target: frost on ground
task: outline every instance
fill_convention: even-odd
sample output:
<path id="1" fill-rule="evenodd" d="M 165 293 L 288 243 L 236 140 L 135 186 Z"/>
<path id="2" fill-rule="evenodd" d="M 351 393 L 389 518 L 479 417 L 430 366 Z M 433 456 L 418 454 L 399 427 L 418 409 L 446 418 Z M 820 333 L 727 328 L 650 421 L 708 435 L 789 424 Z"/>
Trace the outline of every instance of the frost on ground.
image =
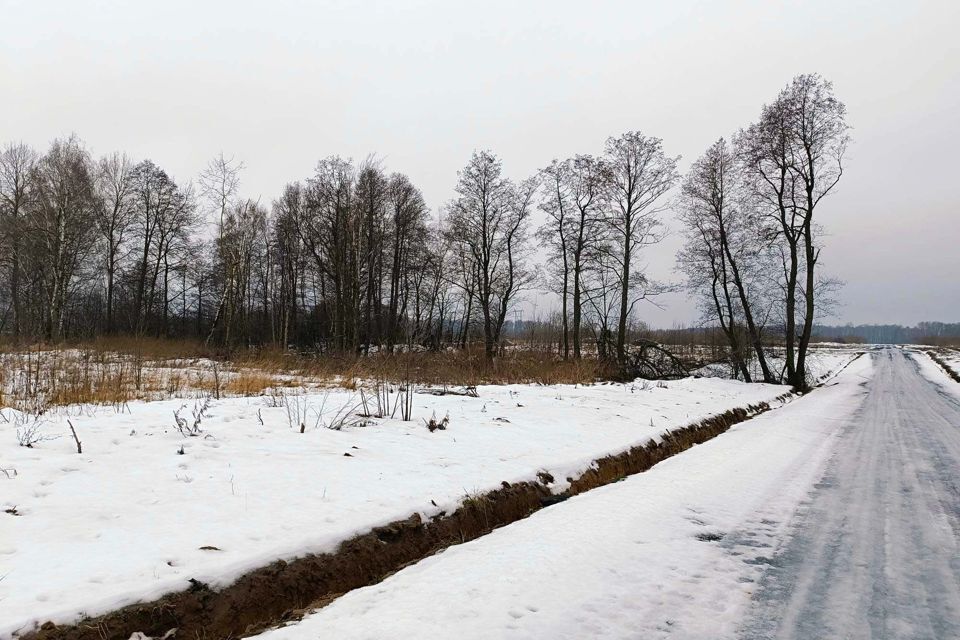
<path id="1" fill-rule="evenodd" d="M 846 419 L 854 413 L 866 392 L 861 383 L 873 373 L 870 358 L 859 358 L 827 386 L 783 408 L 732 427 L 727 433 L 628 479 L 582 494 L 474 541 L 454 547 L 407 568 L 379 584 L 355 590 L 294 625 L 264 633 L 261 640 L 400 637 L 478 639 L 495 637 L 536 638 L 732 638 L 757 582 L 765 570 L 796 509 L 821 474 Z"/>
<path id="2" fill-rule="evenodd" d="M 68 622 L 189 587 L 190 578 L 217 586 L 277 559 L 334 550 L 340 541 L 416 512 L 429 516 L 453 508 L 467 495 L 495 489 L 502 483 L 536 479 L 538 470 L 550 471 L 562 489 L 563 479 L 586 468 L 593 459 L 657 438 L 660 433 L 736 407 L 768 401 L 785 392 L 782 387 L 703 378 L 664 383 L 600 384 L 585 387 L 524 385 L 479 387 L 477 397 L 414 394 L 413 420 L 371 419 L 356 423 L 358 393 L 341 389 L 295 396 L 134 402 L 115 408 L 73 407 L 35 419 L 6 408 L 0 421 L 0 621 L 0 638 L 43 621 Z M 430 432 L 423 421 L 449 415 L 447 429 Z M 324 428 L 346 413 L 352 417 L 341 431 Z M 32 431 L 31 447 L 17 445 L 25 429 Z M 71 423 L 83 445 L 80 455 L 70 429 Z"/>

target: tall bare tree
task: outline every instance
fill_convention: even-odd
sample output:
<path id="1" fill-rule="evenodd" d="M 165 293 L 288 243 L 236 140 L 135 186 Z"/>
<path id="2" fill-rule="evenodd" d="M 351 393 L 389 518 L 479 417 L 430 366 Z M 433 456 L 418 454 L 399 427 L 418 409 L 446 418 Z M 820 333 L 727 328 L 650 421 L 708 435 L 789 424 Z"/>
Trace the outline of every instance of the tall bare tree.
<path id="1" fill-rule="evenodd" d="M 476 288 L 475 297 L 483 319 L 485 354 L 489 361 L 493 359 L 499 347 L 501 331 L 508 310 L 519 292 L 531 283 L 532 277 L 525 264 L 526 230 L 537 185 L 536 179 L 531 178 L 517 185 L 502 176 L 502 163 L 491 151 L 474 152 L 469 162 L 458 174 L 457 197 L 448 205 L 447 234 L 475 277 Z"/>
<path id="2" fill-rule="evenodd" d="M 573 208 L 570 225 L 570 257 L 568 262 L 572 278 L 572 329 L 573 357 L 579 359 L 582 355 L 582 334 L 585 281 L 585 273 L 605 238 L 605 227 L 603 223 L 603 215 L 610 178 L 607 168 L 601 160 L 589 155 L 579 155 L 568 161 L 569 170 L 567 174 L 569 192 Z"/>
<path id="3" fill-rule="evenodd" d="M 420 231 L 424 230 L 424 222 L 427 211 L 426 204 L 421 192 L 414 186 L 406 175 L 395 173 L 390 177 L 387 194 L 389 211 L 389 221 L 386 241 L 389 245 L 384 248 L 389 258 L 389 264 L 387 302 L 387 321 L 385 329 L 386 346 L 391 352 L 400 335 L 400 319 L 403 314 L 403 306 L 405 282 L 404 277 L 411 267 L 411 253 Z"/>
<path id="4" fill-rule="evenodd" d="M 640 247 L 661 241 L 662 235 L 658 215 L 665 207 L 662 198 L 675 184 L 679 177 L 677 169 L 679 157 L 669 157 L 663 152 L 661 139 L 646 136 L 636 130 L 607 140 L 604 158 L 610 182 L 607 222 L 616 242 L 620 246 L 618 265 L 621 289 L 616 348 L 618 359 L 622 367 L 626 360 L 626 339 L 628 318 L 638 298 L 631 289 L 639 280 L 632 273 L 634 255 Z"/>
<path id="5" fill-rule="evenodd" d="M 10 143 L 0 153 L 0 240 L 4 249 L 4 257 L 9 271 L 8 282 L 9 296 L 13 314 L 13 334 L 19 336 L 22 329 L 24 313 L 21 303 L 21 280 L 23 269 L 24 236 L 23 219 L 27 212 L 35 166 L 38 158 L 37 152 L 23 143 Z"/>
<path id="6" fill-rule="evenodd" d="M 77 138 L 71 137 L 63 140 L 56 140 L 48 151 L 35 165 L 32 180 L 36 191 L 32 202 L 34 208 L 27 224 L 31 239 L 30 249 L 35 271 L 39 276 L 42 285 L 44 310 L 43 317 L 44 337 L 50 340 L 58 339 L 62 334 L 65 310 L 72 294 L 75 281 L 86 260 L 94 252 L 96 233 L 96 208 L 93 185 L 92 164 L 88 153 Z"/>
<path id="7" fill-rule="evenodd" d="M 223 332 L 225 343 L 229 344 L 231 327 L 237 311 L 229 305 L 237 301 L 238 291 L 238 265 L 235 260 L 236 255 L 226 255 L 225 251 L 232 245 L 225 237 L 228 232 L 229 218 L 237 199 L 240 182 L 240 175 L 244 167 L 243 163 L 231 158 L 225 158 L 222 151 L 216 158 L 212 159 L 201 173 L 199 179 L 201 197 L 205 199 L 210 212 L 216 217 L 218 257 L 223 271 L 223 280 L 217 312 L 207 337 L 207 343 L 211 341 L 217 329 L 226 324 Z"/>
<path id="8" fill-rule="evenodd" d="M 547 287 L 556 291 L 560 297 L 561 305 L 560 317 L 561 329 L 560 350 L 564 360 L 570 356 L 569 323 L 570 276 L 570 237 L 573 208 L 570 191 L 570 162 L 554 159 L 549 166 L 541 170 L 543 193 L 539 208 L 548 216 L 537 232 L 537 237 L 547 249 L 547 256 L 549 263 L 548 280 Z"/>
<path id="9" fill-rule="evenodd" d="M 297 232 L 298 219 L 303 215 L 304 203 L 303 187 L 298 182 L 286 185 L 281 197 L 273 203 L 272 240 L 274 246 L 273 259 L 276 264 L 276 279 L 280 280 L 274 285 L 274 306 L 278 326 L 273 338 L 282 345 L 287 346 L 296 327 L 301 289 L 305 279 L 306 264 L 303 244 Z"/>
<path id="10" fill-rule="evenodd" d="M 692 166 L 683 182 L 681 192 L 681 219 L 686 226 L 688 243 L 685 261 L 689 282 L 703 286 L 705 273 L 709 274 L 709 289 L 713 312 L 729 342 L 734 365 L 748 382 L 751 378 L 743 352 L 741 324 L 745 325 L 745 333 L 758 361 L 764 383 L 776 382 L 768 364 L 762 338 L 764 312 L 761 308 L 759 321 L 754 305 L 758 296 L 756 290 L 751 291 L 752 268 L 759 264 L 757 257 L 763 253 L 760 243 L 763 234 L 760 218 L 755 214 L 749 195 L 745 193 L 739 165 L 727 142 L 721 137 Z"/>
<path id="11" fill-rule="evenodd" d="M 781 92 L 776 100 L 763 108 L 760 119 L 745 130 L 738 138 L 744 164 L 751 176 L 755 195 L 766 207 L 783 247 L 782 260 L 784 276 L 786 363 L 788 382 L 797 389 L 806 389 L 806 354 L 816 313 L 816 296 L 818 285 L 816 269 L 821 248 L 817 234 L 815 212 L 823 198 L 833 191 L 843 174 L 843 159 L 849 140 L 849 127 L 846 122 L 846 107 L 834 96 L 832 84 L 817 75 L 799 75 Z M 798 308 L 797 299 L 803 300 Z"/>
<path id="12" fill-rule="evenodd" d="M 359 344 L 359 327 L 361 300 L 361 260 L 362 224 L 355 202 L 356 169 L 350 161 L 337 157 L 329 157 L 318 163 L 314 177 L 310 179 L 306 193 L 303 214 L 298 220 L 298 232 L 314 262 L 319 277 L 320 291 L 329 312 L 333 349 L 355 351 Z"/>
<path id="13" fill-rule="evenodd" d="M 104 265 L 106 276 L 105 329 L 109 333 L 114 331 L 114 310 L 116 274 L 134 222 L 135 209 L 133 199 L 134 192 L 133 165 L 125 154 L 114 153 L 100 159 L 98 164 L 95 183 L 97 228 L 105 245 Z"/>
<path id="14" fill-rule="evenodd" d="M 363 319 L 363 351 L 368 354 L 372 342 L 380 342 L 382 286 L 380 286 L 384 256 L 384 239 L 389 190 L 389 180 L 376 158 L 369 157 L 358 171 L 356 190 L 356 203 L 361 210 L 363 231 L 362 236 L 362 268 L 364 272 Z"/>
<path id="15" fill-rule="evenodd" d="M 134 280 L 132 327 L 137 334 L 142 334 L 152 325 L 155 332 L 166 325 L 169 300 L 169 270 L 171 253 L 182 245 L 195 225 L 195 208 L 191 191 L 180 188 L 168 174 L 150 161 L 142 161 L 132 169 L 134 218 L 133 237 L 138 241 Z"/>

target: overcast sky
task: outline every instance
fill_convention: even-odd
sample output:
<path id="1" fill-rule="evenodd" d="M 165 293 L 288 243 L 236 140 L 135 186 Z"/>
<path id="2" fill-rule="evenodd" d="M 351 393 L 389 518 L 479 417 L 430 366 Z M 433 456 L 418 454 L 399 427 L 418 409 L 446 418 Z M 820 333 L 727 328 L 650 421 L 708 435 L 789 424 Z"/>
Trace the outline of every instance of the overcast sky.
<path id="1" fill-rule="evenodd" d="M 822 260 L 824 269 L 847 282 L 835 321 L 914 323 L 921 320 L 960 320 L 960 37 L 960 2 L 953 0 L 743 2 L 452 2 L 69 2 L 0 0 L 0 144 L 21 139 L 42 149 L 54 138 L 76 132 L 96 154 L 123 149 L 136 159 L 151 158 L 182 182 L 194 179 L 207 160 L 221 151 L 244 161 L 243 194 L 271 201 L 286 182 L 307 177 L 318 159 L 334 153 L 359 159 L 376 152 L 390 169 L 408 173 L 435 210 L 451 196 L 457 173 L 474 149 L 490 148 L 502 157 L 508 175 L 523 178 L 556 157 L 599 152 L 606 137 L 634 129 L 663 138 L 667 153 L 683 156 L 684 170 L 711 142 L 749 123 L 795 74 L 816 71 L 834 82 L 837 95 L 847 104 L 854 141 L 839 192 L 817 210 L 830 235 Z M 690 324 L 697 318 L 692 303 L 677 295 L 664 310 L 645 308 L 641 315 L 654 325 Z M 642 257 L 654 277 L 672 279 L 676 236 Z"/>

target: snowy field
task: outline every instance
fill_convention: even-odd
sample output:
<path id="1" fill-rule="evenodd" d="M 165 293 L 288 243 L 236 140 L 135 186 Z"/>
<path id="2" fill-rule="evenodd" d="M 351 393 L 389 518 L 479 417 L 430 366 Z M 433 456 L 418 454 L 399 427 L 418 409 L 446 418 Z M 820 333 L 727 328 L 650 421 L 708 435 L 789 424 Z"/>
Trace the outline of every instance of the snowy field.
<path id="1" fill-rule="evenodd" d="M 704 378 L 675 381 L 581 386 L 483 386 L 474 397 L 415 393 L 412 419 L 358 419 L 358 393 L 342 389 L 206 401 L 199 399 L 134 402 L 117 407 L 72 406 L 36 419 L 5 408 L 0 427 L 0 638 L 44 621 L 67 622 L 187 588 L 191 578 L 217 587 L 271 561 L 333 550 L 345 539 L 417 512 L 426 517 L 455 508 L 465 497 L 497 488 L 501 483 L 536 479 L 538 471 L 548 471 L 558 480 L 553 490 L 563 490 L 563 478 L 583 472 L 593 460 L 657 438 L 663 432 L 727 410 L 774 399 L 785 391 L 784 387 Z M 818 376 L 850 360 L 852 350 L 818 357 Z M 446 430 L 429 431 L 424 421 L 450 416 Z M 27 429 L 39 438 L 29 447 L 17 445 Z M 341 430 L 323 428 L 345 414 L 351 417 Z M 70 425 L 83 445 L 79 454 Z"/>
<path id="2" fill-rule="evenodd" d="M 873 367 L 869 357 L 855 361 L 828 386 L 781 409 L 732 427 L 726 434 L 661 463 L 649 471 L 575 497 L 472 542 L 450 548 L 401 571 L 377 585 L 355 590 L 296 624 L 260 635 L 261 640 L 337 638 L 375 639 L 393 637 L 480 639 L 489 638 L 727 638 L 735 635 L 756 584 L 797 507 L 820 476 L 844 420 L 853 414 L 865 393 L 861 384 Z"/>

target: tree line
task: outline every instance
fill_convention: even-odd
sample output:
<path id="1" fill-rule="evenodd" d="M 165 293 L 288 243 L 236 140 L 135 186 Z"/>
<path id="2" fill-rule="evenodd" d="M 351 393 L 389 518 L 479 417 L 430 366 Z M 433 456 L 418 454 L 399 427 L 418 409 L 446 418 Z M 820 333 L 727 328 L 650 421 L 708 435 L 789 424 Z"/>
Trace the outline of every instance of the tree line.
<path id="1" fill-rule="evenodd" d="M 631 262 L 640 247 L 660 239 L 657 202 L 677 181 L 676 159 L 663 155 L 660 139 L 629 133 L 608 141 L 604 155 L 556 160 L 536 175 L 517 181 L 505 176 L 501 160 L 490 151 L 475 152 L 458 175 L 455 197 L 432 219 L 421 192 L 403 173 L 390 173 L 373 157 L 358 164 L 336 156 L 322 159 L 309 179 L 288 183 L 270 207 L 239 195 L 243 165 L 219 155 L 192 183 L 181 184 L 150 160 L 135 162 L 120 152 L 95 159 L 76 136 L 54 142 L 43 155 L 24 144 L 9 144 L 0 155 L 0 240 L 3 244 L 0 331 L 14 336 L 55 340 L 69 336 L 124 334 L 200 338 L 223 345 L 267 344 L 309 346 L 325 352 L 366 353 L 414 342 L 434 349 L 479 340 L 490 358 L 500 350 L 509 310 L 526 290 L 552 286 L 562 298 L 563 334 L 556 347 L 563 357 L 582 357 L 588 330 L 603 356 L 625 353 L 626 332 L 635 305 L 651 288 L 642 273 L 631 273 Z M 532 259 L 534 237 L 551 251 L 543 270 Z M 546 213 L 546 223 L 532 229 L 532 217 L 537 208 Z"/>
<path id="2" fill-rule="evenodd" d="M 851 324 L 840 326 L 814 325 L 814 335 L 820 339 L 841 342 L 880 344 L 939 344 L 960 346 L 960 323 L 948 323 L 932 321 L 923 321 L 914 326 L 862 324 L 855 325 Z"/>
<path id="3" fill-rule="evenodd" d="M 554 292 L 558 298 L 556 352 L 565 359 L 594 355 L 625 365 L 638 318 L 637 305 L 672 288 L 649 279 L 636 258 L 643 248 L 664 239 L 666 210 L 675 211 L 685 227 L 687 244 L 678 259 L 689 286 L 704 302 L 704 322 L 719 325 L 729 339 L 732 362 L 742 378 L 751 379 L 746 359 L 756 357 L 768 382 L 778 377 L 766 362 L 763 343 L 780 334 L 788 344 L 787 382 L 801 382 L 818 294 L 831 284 L 817 276 L 819 249 L 815 208 L 839 180 L 847 137 L 843 106 L 820 76 L 799 76 L 731 143 L 717 141 L 680 181 L 677 158 L 664 153 L 662 139 L 635 131 L 608 139 L 599 153 L 554 160 L 532 176 L 513 180 L 493 151 L 476 151 L 457 175 L 455 196 L 433 214 L 409 176 L 388 170 L 373 156 L 358 163 L 335 155 L 321 160 L 310 177 L 288 183 L 270 205 L 240 195 L 243 163 L 218 155 L 193 182 L 180 182 L 149 160 L 136 161 L 119 152 L 96 158 L 76 136 L 54 141 L 42 154 L 23 143 L 8 144 L 0 154 L 0 334 L 41 339 L 121 334 L 200 338 L 216 345 L 272 345 L 357 354 L 417 345 L 432 349 L 480 343 L 490 359 L 504 347 L 503 329 L 512 308 L 532 288 Z M 680 198 L 669 197 L 680 183 Z"/>

